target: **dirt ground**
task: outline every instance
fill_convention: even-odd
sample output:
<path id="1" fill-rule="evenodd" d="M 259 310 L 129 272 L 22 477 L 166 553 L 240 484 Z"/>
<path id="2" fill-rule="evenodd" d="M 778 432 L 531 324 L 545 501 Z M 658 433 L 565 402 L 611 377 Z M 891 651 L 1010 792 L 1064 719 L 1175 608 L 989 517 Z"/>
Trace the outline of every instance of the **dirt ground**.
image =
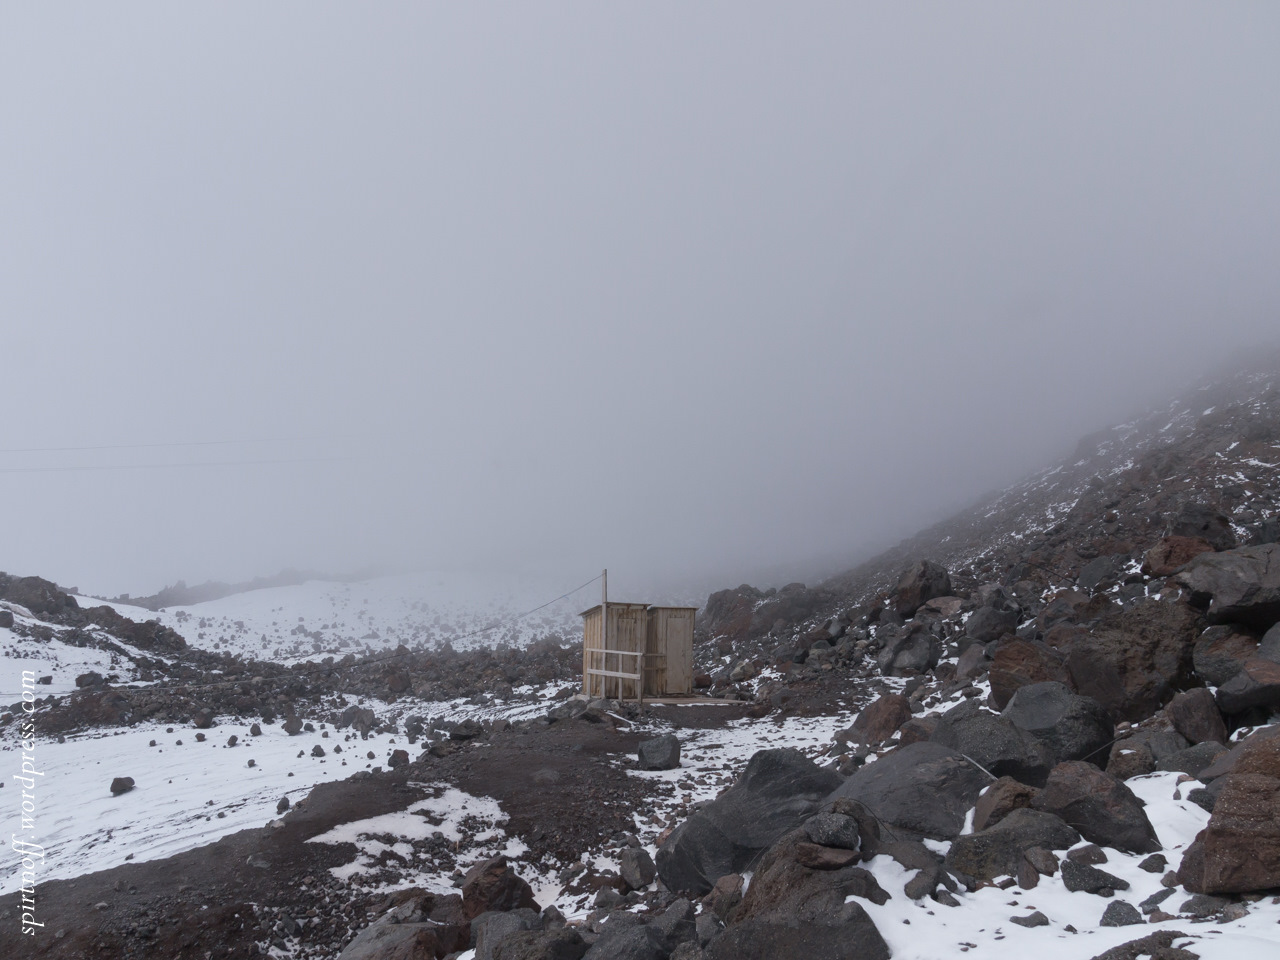
<path id="1" fill-rule="evenodd" d="M 0 920 L 5 924 L 3 956 L 54 958 L 239 958 L 259 955 L 256 944 L 271 939 L 271 926 L 289 917 L 308 918 L 300 940 L 307 956 L 334 956 L 385 903 L 385 897 L 367 898 L 332 877 L 328 869 L 350 862 L 357 853 L 353 845 L 305 842 L 339 824 L 402 810 L 424 797 L 431 783 L 450 782 L 470 794 L 495 798 L 509 818 L 506 828 L 528 845 L 530 858 L 576 859 L 580 852 L 633 828 L 633 814 L 647 811 L 652 782 L 627 776 L 618 755 L 633 756 L 643 735 L 625 726 L 575 720 L 501 732 L 478 747 L 463 746 L 450 753 L 360 779 L 321 784 L 282 818 L 281 826 L 242 831 L 210 845 L 163 860 L 125 865 L 72 880 L 41 883 L 37 893 L 37 913 L 46 925 L 35 938 L 18 937 L 20 894 L 0 898 Z M 653 715 L 680 728 L 715 728 L 744 715 L 743 706 L 696 708 L 654 707 Z"/>

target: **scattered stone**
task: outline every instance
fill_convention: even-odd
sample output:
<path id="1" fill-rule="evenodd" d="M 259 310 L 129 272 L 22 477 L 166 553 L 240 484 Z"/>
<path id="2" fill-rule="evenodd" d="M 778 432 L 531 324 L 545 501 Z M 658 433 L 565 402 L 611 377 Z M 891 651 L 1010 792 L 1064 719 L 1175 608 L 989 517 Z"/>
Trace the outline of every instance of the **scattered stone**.
<path id="1" fill-rule="evenodd" d="M 130 791 L 135 788 L 135 782 L 133 778 L 129 777 L 117 777 L 112 780 L 110 790 L 112 794 L 117 796 Z"/>
<path id="2" fill-rule="evenodd" d="M 1094 867 L 1068 860 L 1063 860 L 1060 865 L 1064 885 L 1070 892 L 1085 892 L 1110 896 L 1117 890 L 1125 890 L 1129 888 L 1128 882 L 1107 872 L 1099 870 Z"/>
<path id="3" fill-rule="evenodd" d="M 648 853 L 643 847 L 629 847 L 622 852 L 620 859 L 620 873 L 624 881 L 630 889 L 639 890 L 646 888 L 654 879 L 656 875 L 656 866 Z"/>
<path id="4" fill-rule="evenodd" d="M 1026 915 L 1009 917 L 1011 923 L 1024 927 L 1031 928 L 1044 926 L 1048 926 L 1050 921 L 1042 912 L 1038 910 Z"/>
<path id="5" fill-rule="evenodd" d="M 1093 843 L 1074 848 L 1068 851 L 1067 858 L 1074 862 L 1094 866 L 1108 862 L 1108 858 L 1105 852 L 1098 846 Z"/>
<path id="6" fill-rule="evenodd" d="M 1100 921 L 1100 926 L 1107 927 L 1114 927 L 1141 924 L 1145 923 L 1141 914 L 1132 904 L 1121 900 L 1117 900 L 1108 904 Z"/>
<path id="7" fill-rule="evenodd" d="M 1178 913 L 1198 917 L 1207 917 L 1217 915 L 1232 902 L 1219 897 L 1203 894 L 1196 894 L 1184 901 L 1179 908 Z"/>
<path id="8" fill-rule="evenodd" d="M 1160 873 L 1166 869 L 1168 862 L 1166 858 L 1163 854 L 1158 853 L 1148 856 L 1139 863 L 1138 867 L 1148 873 Z"/>
<path id="9" fill-rule="evenodd" d="M 639 745 L 638 752 L 639 766 L 641 770 L 668 770 L 680 768 L 680 741 L 674 734 L 668 734 L 657 738 L 642 741 Z"/>
<path id="10" fill-rule="evenodd" d="M 1145 914 L 1151 914 L 1166 900 L 1173 895 L 1175 891 L 1171 888 L 1165 888 L 1154 893 L 1142 901 L 1139 905 L 1140 910 Z"/>

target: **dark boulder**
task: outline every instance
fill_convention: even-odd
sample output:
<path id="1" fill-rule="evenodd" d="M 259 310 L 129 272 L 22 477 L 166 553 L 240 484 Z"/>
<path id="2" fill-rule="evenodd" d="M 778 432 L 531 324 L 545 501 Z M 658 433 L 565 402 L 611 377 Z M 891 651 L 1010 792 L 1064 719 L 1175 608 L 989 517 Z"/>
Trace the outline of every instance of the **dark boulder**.
<path id="1" fill-rule="evenodd" d="M 117 777 L 112 780 L 110 787 L 110 792 L 117 796 L 130 791 L 135 788 L 135 781 L 130 777 Z"/>
<path id="2" fill-rule="evenodd" d="M 654 861 L 643 847 L 629 847 L 622 852 L 620 859 L 620 875 L 629 888 L 635 890 L 643 889 L 653 882 L 656 872 Z"/>
<path id="3" fill-rule="evenodd" d="M 1256 657 L 1247 661 L 1238 673 L 1217 689 L 1216 696 L 1217 703 L 1222 713 L 1230 716 L 1242 714 L 1257 707 L 1272 711 L 1280 707 L 1280 664 Z"/>
<path id="4" fill-rule="evenodd" d="M 974 812 L 973 829 L 976 834 L 993 826 L 1015 810 L 1029 807 L 1037 792 L 1036 788 L 1020 782 L 1008 776 L 1003 776 L 983 791 L 976 803 Z"/>
<path id="5" fill-rule="evenodd" d="M 902 747 L 859 769 L 832 794 L 832 799 L 851 799 L 864 804 L 895 839 L 916 839 L 926 837 L 937 840 L 948 840 L 958 836 L 964 825 L 967 812 L 975 804 L 979 792 L 988 781 L 988 776 L 957 752 L 933 742 L 918 742 Z"/>
<path id="6" fill-rule="evenodd" d="M 622 925 L 611 923 L 606 925 L 600 936 L 583 955 L 583 960 L 667 960 L 673 947 L 661 929 L 651 924 Z"/>
<path id="7" fill-rule="evenodd" d="M 735 784 L 721 796 L 697 812 L 675 829 L 658 851 L 656 862 L 660 879 L 671 891 L 701 895 L 707 893 L 720 876 L 745 870 L 754 859 L 784 834 L 800 825 L 841 782 L 839 774 L 821 768 L 794 749 L 775 749 L 756 752 Z"/>
<path id="8" fill-rule="evenodd" d="M 1270 628 L 1264 635 L 1259 645 L 1255 655 L 1260 658 L 1280 663 L 1280 622 Z"/>
<path id="9" fill-rule="evenodd" d="M 1175 730 L 1193 744 L 1211 741 L 1226 743 L 1228 734 L 1215 698 L 1207 689 L 1200 687 L 1175 695 L 1166 708 L 1166 713 Z"/>
<path id="10" fill-rule="evenodd" d="M 588 948 L 578 931 L 570 926 L 552 930 L 528 931 L 515 933 L 499 942 L 494 949 L 493 960 L 581 960 Z"/>
<path id="11" fill-rule="evenodd" d="M 877 665 L 884 676 L 916 676 L 938 665 L 942 650 L 942 644 L 928 624 L 914 622 L 904 627 L 891 631 L 882 629 L 884 643 L 876 658 Z"/>
<path id="12" fill-rule="evenodd" d="M 543 926 L 541 915 L 530 909 L 523 908 L 504 912 L 494 911 L 484 912 L 471 921 L 471 941 L 475 946 L 475 960 L 494 960 L 498 946 L 509 937 L 520 932 L 541 930 Z"/>
<path id="13" fill-rule="evenodd" d="M 1190 501 L 1183 505 L 1173 519 L 1170 532 L 1173 536 L 1204 540 L 1216 551 L 1229 550 L 1237 545 L 1237 539 L 1228 517 L 1210 505 L 1197 501 Z"/>
<path id="14" fill-rule="evenodd" d="M 905 618 L 913 616 L 917 609 L 930 599 L 952 595 L 951 577 L 945 567 L 928 560 L 919 560 L 903 571 L 893 592 L 894 606 L 898 613 Z"/>
<path id="15" fill-rule="evenodd" d="M 1121 878 L 1092 866 L 1070 859 L 1063 859 L 1060 864 L 1063 883 L 1069 892 L 1085 892 L 1110 897 L 1115 891 L 1129 889 L 1129 883 Z"/>
<path id="16" fill-rule="evenodd" d="M 977 643 L 986 643 L 1000 639 L 1006 635 L 1014 633 L 1018 625 L 1020 611 L 1016 606 L 1011 609 L 985 606 L 973 612 L 965 624 L 965 634 Z"/>
<path id="17" fill-rule="evenodd" d="M 1069 761 L 1060 764 L 1053 769 L 1045 786 L 1032 802 L 1032 808 L 1058 816 L 1091 842 L 1135 853 L 1152 853 L 1162 849 L 1154 829 L 1145 813 L 1141 802 L 1124 783 L 1091 764 L 1079 761 Z"/>
<path id="18" fill-rule="evenodd" d="M 55 616 L 79 609 L 77 603 L 73 597 L 59 589 L 53 582 L 37 577 L 14 578 L 6 574 L 0 574 L 0 599 L 22 606 L 37 616 Z"/>
<path id="19" fill-rule="evenodd" d="M 1117 900 L 1110 903 L 1105 909 L 1099 925 L 1103 927 L 1115 927 L 1140 924 L 1146 923 L 1138 909 L 1126 901 Z"/>
<path id="20" fill-rule="evenodd" d="M 1044 744 L 1056 763 L 1068 760 L 1087 760 L 1100 764 L 1106 760 L 1105 752 L 1112 739 L 1113 727 L 1105 710 L 1096 700 L 1072 693 L 1063 683 L 1045 682 L 1025 686 L 1018 690 L 1002 713 L 1003 717 Z"/>
<path id="21" fill-rule="evenodd" d="M 674 734 L 669 734 L 640 742 L 638 749 L 639 768 L 643 770 L 670 770 L 680 767 L 680 741 Z"/>
<path id="22" fill-rule="evenodd" d="M 509 867 L 505 857 L 499 856 L 475 865 L 464 877 L 462 885 L 463 913 L 468 921 L 490 910 L 504 911 L 525 908 L 537 911 L 541 909 L 534 899 L 530 886 Z"/>
<path id="23" fill-rule="evenodd" d="M 974 884 L 987 883 L 1001 876 L 1018 876 L 1022 870 L 1027 851 L 1037 847 L 1046 850 L 1067 849 L 1080 841 L 1079 833 L 1055 815 L 1027 808 L 1018 808 L 1009 813 L 994 825 L 980 832 L 957 837 L 952 843 L 946 857 L 946 867 Z"/>
<path id="24" fill-rule="evenodd" d="M 1210 620 L 1216 623 L 1238 622 L 1264 631 L 1280 620 L 1280 544 L 1272 543 L 1258 546 L 1248 546 L 1213 554 L 1202 554 L 1191 561 L 1174 579 L 1190 592 L 1192 602 L 1207 607 Z"/>
<path id="25" fill-rule="evenodd" d="M 1258 638 L 1233 625 L 1219 625 L 1208 628 L 1200 635 L 1193 647 L 1193 671 L 1207 685 L 1220 686 L 1226 683 L 1241 670 L 1246 662 L 1255 656 L 1259 645 Z"/>
<path id="26" fill-rule="evenodd" d="M 795 919 L 753 920 L 733 925 L 708 943 L 703 954 L 705 960 L 847 960 L 853 956 L 861 960 L 888 960 L 891 954 L 887 944 L 863 908 L 853 902 L 843 906 L 835 923 L 803 922 Z"/>
<path id="27" fill-rule="evenodd" d="M 1091 593 L 1101 588 L 1115 584 L 1120 580 L 1129 559 L 1125 554 L 1098 557 L 1085 564 L 1081 569 L 1077 577 L 1077 585 L 1080 590 Z"/>
<path id="28" fill-rule="evenodd" d="M 1227 753 L 1227 748 L 1217 741 L 1205 741 L 1163 758 L 1155 764 L 1155 770 L 1180 772 L 1198 778 L 1202 772 L 1221 756 Z"/>
<path id="29" fill-rule="evenodd" d="M 857 866 L 817 869 L 804 865 L 804 849 L 811 845 L 803 831 L 795 831 L 775 844 L 760 861 L 747 892 L 727 930 L 707 945 L 707 957 L 727 958 L 797 958 L 803 960 L 844 957 L 889 958 L 889 949 L 856 897 L 883 905 L 889 897 L 869 872 Z"/>
<path id="30" fill-rule="evenodd" d="M 974 700 L 969 700 L 947 711 L 939 720 L 931 739 L 970 758 L 995 777 L 1009 776 L 1021 782 L 1036 786 L 1042 785 L 1054 763 L 1054 758 L 1044 744 L 1000 715 L 989 711 Z"/>

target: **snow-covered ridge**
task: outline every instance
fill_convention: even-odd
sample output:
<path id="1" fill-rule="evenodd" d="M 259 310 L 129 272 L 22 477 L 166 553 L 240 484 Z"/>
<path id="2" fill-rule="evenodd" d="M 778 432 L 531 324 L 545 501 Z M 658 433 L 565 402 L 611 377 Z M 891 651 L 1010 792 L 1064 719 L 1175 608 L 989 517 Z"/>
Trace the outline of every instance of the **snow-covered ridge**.
<path id="1" fill-rule="evenodd" d="M 198 604 L 163 608 L 157 612 L 121 603 L 77 597 L 82 606 L 106 603 L 124 616 L 141 621 L 155 619 L 181 633 L 191 647 L 284 663 L 405 647 L 430 649 L 448 643 L 458 650 L 503 644 L 520 647 L 549 636 L 574 640 L 582 629 L 578 613 L 592 602 L 586 589 L 525 616 L 521 616 L 577 585 L 531 579 L 509 580 L 445 573 L 418 573 L 384 577 L 358 582 L 313 580 L 297 585 L 257 589 Z"/>

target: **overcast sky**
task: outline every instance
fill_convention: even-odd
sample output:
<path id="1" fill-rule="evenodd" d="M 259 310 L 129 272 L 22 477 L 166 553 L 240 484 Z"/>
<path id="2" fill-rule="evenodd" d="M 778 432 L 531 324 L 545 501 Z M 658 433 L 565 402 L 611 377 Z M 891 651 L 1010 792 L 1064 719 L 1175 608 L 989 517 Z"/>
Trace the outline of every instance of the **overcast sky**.
<path id="1" fill-rule="evenodd" d="M 1080 435 L 1122 419 L 1280 327 L 1280 4 L 801 3 L 357 4 L 308 3 L 5 4 L 0 15 L 0 518 L 0 568 L 105 593 L 148 593 L 173 580 L 242 579 L 290 565 L 343 571 L 378 562 L 550 573 L 572 586 L 609 565 L 612 578 L 739 583 L 863 556 L 1071 450 Z"/>

